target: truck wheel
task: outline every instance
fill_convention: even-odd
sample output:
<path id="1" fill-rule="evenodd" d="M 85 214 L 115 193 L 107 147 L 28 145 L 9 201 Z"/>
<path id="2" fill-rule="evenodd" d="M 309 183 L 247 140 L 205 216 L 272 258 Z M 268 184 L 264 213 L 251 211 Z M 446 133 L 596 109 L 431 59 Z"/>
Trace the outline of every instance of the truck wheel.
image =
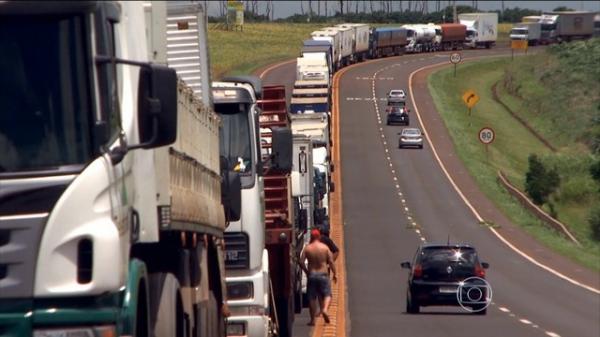
<path id="1" fill-rule="evenodd" d="M 220 306 L 215 295 L 213 290 L 210 290 L 208 301 L 207 320 L 206 322 L 200 322 L 200 324 L 206 324 L 208 332 L 208 336 L 225 336 L 225 331 L 224 322 L 221 317 Z"/>
<path id="2" fill-rule="evenodd" d="M 278 337 L 293 337 L 294 308 L 293 297 L 285 298 L 281 298 L 277 299 L 277 311 L 279 323 L 278 332 Z"/>
<path id="3" fill-rule="evenodd" d="M 297 314 L 301 313 L 303 306 L 302 298 L 303 296 L 301 287 L 295 292 L 294 299 L 294 312 Z"/>
<path id="4" fill-rule="evenodd" d="M 149 288 L 151 327 L 154 337 L 183 337 L 187 335 L 184 332 L 185 321 L 179 283 L 175 276 L 170 273 L 154 273 L 149 276 Z"/>

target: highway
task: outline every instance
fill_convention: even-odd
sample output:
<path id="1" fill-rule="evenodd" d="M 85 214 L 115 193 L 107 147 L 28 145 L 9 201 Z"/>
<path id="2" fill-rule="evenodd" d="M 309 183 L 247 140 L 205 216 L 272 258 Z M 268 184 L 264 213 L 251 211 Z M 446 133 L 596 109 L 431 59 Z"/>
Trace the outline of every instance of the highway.
<path id="1" fill-rule="evenodd" d="M 417 110 L 428 133 L 423 150 L 397 149 L 398 133 L 403 127 L 385 125 L 385 96 L 390 89 L 409 89 L 409 77 L 414 71 L 429 65 L 448 61 L 448 55 L 421 54 L 372 61 L 354 66 L 344 71 L 339 80 L 339 112 L 343 211 L 348 295 L 347 318 L 349 335 L 353 337 L 418 336 L 555 336 L 600 337 L 600 294 L 574 283 L 578 282 L 596 289 L 600 288 L 600 276 L 556 255 L 532 240 L 494 208 L 478 189 L 456 156 L 448 134 L 433 105 L 422 73 L 413 76 L 413 100 L 408 99 L 411 110 L 411 126 L 418 126 Z M 486 276 L 493 289 L 493 301 L 486 316 L 472 315 L 458 308 L 425 307 L 419 315 L 405 314 L 407 271 L 400 268 L 400 262 L 411 260 L 418 244 L 422 242 L 446 242 L 449 236 L 451 242 L 469 243 L 477 247 L 481 259 L 491 264 Z M 263 84 L 286 84 L 291 92 L 296 67 L 292 61 L 271 69 L 265 75 Z M 520 249 L 523 253 L 548 267 L 542 268 L 507 246 L 487 227 L 479 224 L 478 215 L 501 226 L 497 232 Z M 507 52 L 498 48 L 494 50 L 463 51 L 464 58 Z M 457 191 L 454 183 L 477 211 L 477 216 Z M 306 336 L 308 330 L 297 328 L 295 336 Z M 445 169 L 439 164 L 430 142 L 432 142 Z M 546 269 L 558 270 L 564 276 L 560 277 Z"/>

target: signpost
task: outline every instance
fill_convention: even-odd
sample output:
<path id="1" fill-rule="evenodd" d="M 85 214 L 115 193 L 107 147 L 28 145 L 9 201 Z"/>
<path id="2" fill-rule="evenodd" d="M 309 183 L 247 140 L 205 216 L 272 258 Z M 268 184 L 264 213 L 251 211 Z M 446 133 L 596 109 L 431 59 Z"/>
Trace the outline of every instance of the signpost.
<path id="1" fill-rule="evenodd" d="M 514 53 L 515 49 L 524 49 L 525 51 L 525 53 L 527 53 L 528 47 L 528 40 L 511 40 L 511 58 L 514 59 Z"/>
<path id="2" fill-rule="evenodd" d="M 450 56 L 450 61 L 453 65 L 454 63 L 454 77 L 456 77 L 456 74 L 457 64 L 461 62 L 462 58 L 460 53 L 452 53 Z"/>
<path id="3" fill-rule="evenodd" d="M 480 98 L 479 97 L 475 92 L 474 90 L 470 89 L 466 91 L 462 94 L 462 99 L 465 105 L 467 106 L 469 115 L 471 114 L 471 110 L 478 102 Z"/>
<path id="4" fill-rule="evenodd" d="M 479 97 L 475 92 L 475 91 L 471 89 L 467 89 L 463 94 L 462 97 L 463 103 L 467 106 L 468 110 L 469 122 L 469 126 L 471 126 L 471 119 L 470 121 L 471 112 L 472 108 L 477 104 L 480 98 Z"/>
<path id="5" fill-rule="evenodd" d="M 489 159 L 488 150 L 488 145 L 492 143 L 495 139 L 495 134 L 494 130 L 490 127 L 484 127 L 479 131 L 478 135 L 480 142 L 484 144 L 486 153 L 486 159 L 490 160 Z"/>
<path id="6" fill-rule="evenodd" d="M 226 15 L 228 30 L 232 26 L 236 31 L 238 26 L 243 32 L 244 14 L 244 6 L 242 1 L 234 0 L 228 0 L 227 3 L 227 17 Z"/>

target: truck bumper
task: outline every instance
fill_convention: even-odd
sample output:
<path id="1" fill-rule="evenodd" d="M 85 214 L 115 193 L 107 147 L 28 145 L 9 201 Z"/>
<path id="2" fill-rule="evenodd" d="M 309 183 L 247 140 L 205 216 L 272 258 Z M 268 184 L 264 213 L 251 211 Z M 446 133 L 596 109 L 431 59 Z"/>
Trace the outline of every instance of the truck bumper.
<path id="1" fill-rule="evenodd" d="M 265 316 L 233 316 L 228 318 L 227 323 L 227 336 L 234 337 L 240 336 L 257 337 L 265 337 L 269 336 L 269 317 Z"/>
<path id="2" fill-rule="evenodd" d="M 0 336 L 5 337 L 25 337 L 34 336 L 36 331 L 76 331 L 89 332 L 93 335 L 99 335 L 97 332 L 109 330 L 114 331 L 120 336 L 119 326 L 120 318 L 120 311 L 117 305 L 119 297 L 116 293 L 114 299 L 117 303 L 109 303 L 113 300 L 104 297 L 101 301 L 105 303 L 99 303 L 98 299 L 84 299 L 72 298 L 60 300 L 52 300 L 52 303 L 39 299 L 40 304 L 31 305 L 33 301 L 25 299 L 9 299 L 0 301 Z"/>

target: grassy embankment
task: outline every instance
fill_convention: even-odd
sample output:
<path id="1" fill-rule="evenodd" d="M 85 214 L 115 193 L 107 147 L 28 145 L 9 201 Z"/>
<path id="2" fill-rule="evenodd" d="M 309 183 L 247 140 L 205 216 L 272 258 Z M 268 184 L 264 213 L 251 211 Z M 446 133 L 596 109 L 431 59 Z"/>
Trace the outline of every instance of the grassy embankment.
<path id="1" fill-rule="evenodd" d="M 272 63 L 297 57 L 300 52 L 303 40 L 307 39 L 312 31 L 326 26 L 326 24 L 270 23 L 250 23 L 244 25 L 244 31 L 227 31 L 215 28 L 216 24 L 210 24 L 208 33 L 212 76 L 215 80 L 226 74 L 234 75 L 243 74 L 248 74 L 259 68 Z M 510 24 L 500 24 L 498 42 L 506 41 L 510 28 Z M 377 25 L 378 26 L 394 26 L 399 24 Z"/>
<path id="2" fill-rule="evenodd" d="M 512 62 L 506 58 L 475 62 L 459 66 L 457 78 L 453 77 L 452 69 L 440 70 L 429 77 L 429 86 L 437 106 L 450 132 L 458 154 L 480 186 L 483 191 L 514 223 L 518 224 L 547 246 L 596 271 L 600 270 L 600 242 L 593 240 L 587 218 L 591 207 L 600 202 L 599 185 L 593 181 L 589 172 L 592 156 L 589 148 L 585 145 L 600 99 L 600 66 L 600 41 L 595 41 L 594 47 L 586 49 L 579 45 L 555 47 L 552 51 L 531 56 L 515 58 Z M 502 170 L 513 184 L 523 191 L 528 164 L 527 158 L 532 153 L 538 155 L 549 168 L 555 167 L 562 178 L 560 187 L 551 197 L 558 219 L 566 224 L 583 246 L 578 247 L 541 223 L 512 198 L 497 181 L 497 171 Z M 505 103 L 558 150 L 555 154 L 541 142 L 506 110 L 492 99 L 491 87 L 496 81 L 501 101 Z M 489 155 L 487 159 L 484 147 L 478 140 L 477 133 L 483 126 L 491 126 L 496 132 L 496 140 L 489 148 Z M 481 98 L 470 118 L 460 97 L 464 90 L 474 88 Z"/>

